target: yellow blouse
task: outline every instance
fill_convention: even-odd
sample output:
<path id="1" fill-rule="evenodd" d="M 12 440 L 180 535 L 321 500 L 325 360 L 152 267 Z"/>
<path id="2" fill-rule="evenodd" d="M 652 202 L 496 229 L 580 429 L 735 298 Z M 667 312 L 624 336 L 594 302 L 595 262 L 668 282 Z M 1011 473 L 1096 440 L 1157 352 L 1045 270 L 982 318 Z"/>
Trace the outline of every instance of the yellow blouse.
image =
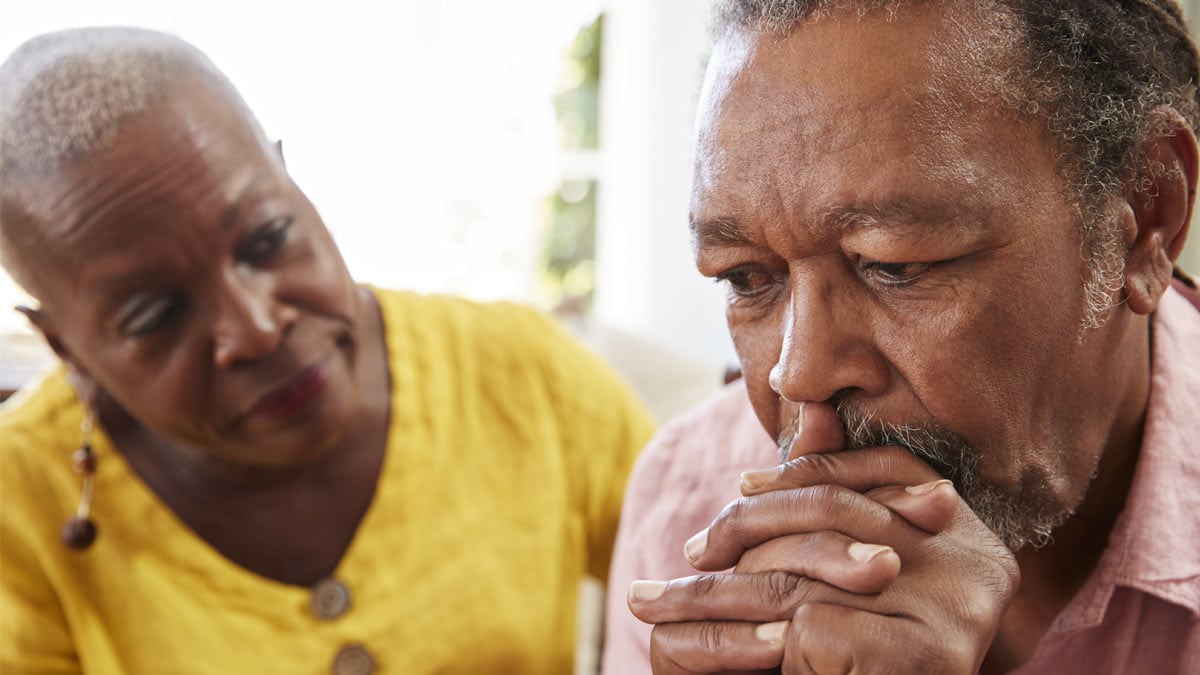
<path id="1" fill-rule="evenodd" d="M 32 673 L 424 673 L 567 673 L 572 668 L 578 581 L 585 572 L 605 578 L 624 487 L 633 459 L 653 431 L 649 417 L 618 378 L 549 319 L 509 303 L 478 304 L 452 298 L 375 290 L 384 315 L 393 388 L 387 453 L 376 494 L 334 576 L 349 592 L 349 607 L 337 618 L 321 619 L 314 614 L 311 589 L 270 581 L 230 562 L 190 531 L 138 477 L 99 429 L 92 443 L 98 459 L 93 515 L 100 533 L 92 548 L 76 553 L 60 543 L 59 530 L 78 504 L 81 480 L 71 469 L 82 413 L 61 369 L 0 408 L 0 672 L 9 675 Z M 326 612 L 337 613 L 343 599 L 335 592 L 320 597 Z"/>

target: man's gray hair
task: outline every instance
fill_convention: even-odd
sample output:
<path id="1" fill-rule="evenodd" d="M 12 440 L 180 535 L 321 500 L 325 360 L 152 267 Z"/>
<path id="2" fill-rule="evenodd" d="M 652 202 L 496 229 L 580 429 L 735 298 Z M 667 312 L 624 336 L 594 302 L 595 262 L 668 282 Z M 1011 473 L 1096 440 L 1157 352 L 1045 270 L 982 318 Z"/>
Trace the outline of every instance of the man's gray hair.
<path id="1" fill-rule="evenodd" d="M 976 26 L 992 44 L 1014 45 L 1016 53 L 1002 65 L 1010 70 L 1003 79 L 1017 87 L 1003 98 L 1022 115 L 1039 118 L 1056 146 L 1060 170 L 1078 203 L 1084 257 L 1091 273 L 1084 284 L 1090 311 L 1089 328 L 1102 324 L 1115 292 L 1121 287 L 1124 255 L 1120 232 L 1107 214 L 1112 199 L 1127 190 L 1141 191 L 1154 175 L 1179 168 L 1150 165 L 1138 150 L 1145 139 L 1164 132 L 1170 109 L 1181 115 L 1194 132 L 1200 133 L 1197 50 L 1184 21 L 1182 11 L 1174 0 L 943 0 L 948 12 L 963 6 L 982 19 Z M 804 22 L 820 20 L 833 11 L 856 11 L 859 15 L 880 10 L 895 13 L 903 6 L 929 0 L 716 0 L 714 26 L 717 38 L 736 28 L 785 34 Z"/>

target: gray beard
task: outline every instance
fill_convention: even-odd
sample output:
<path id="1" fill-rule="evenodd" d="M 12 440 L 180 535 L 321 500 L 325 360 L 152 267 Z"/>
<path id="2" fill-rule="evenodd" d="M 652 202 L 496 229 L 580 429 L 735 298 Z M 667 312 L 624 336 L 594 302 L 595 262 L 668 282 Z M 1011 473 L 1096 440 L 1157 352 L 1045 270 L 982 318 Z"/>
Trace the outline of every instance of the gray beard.
<path id="1" fill-rule="evenodd" d="M 900 446 L 924 461 L 945 478 L 951 480 L 962 499 L 991 531 L 997 535 L 1009 549 L 1015 552 L 1027 545 L 1042 547 L 1052 542 L 1052 532 L 1074 514 L 1072 509 L 1064 509 L 1048 500 L 1023 491 L 1013 494 L 985 481 L 978 474 L 979 452 L 956 433 L 939 423 L 899 425 L 880 421 L 868 411 L 848 400 L 837 402 L 837 413 L 846 435 L 848 450 L 884 446 Z M 794 427 L 779 436 L 780 458 L 786 458 L 795 435 Z"/>

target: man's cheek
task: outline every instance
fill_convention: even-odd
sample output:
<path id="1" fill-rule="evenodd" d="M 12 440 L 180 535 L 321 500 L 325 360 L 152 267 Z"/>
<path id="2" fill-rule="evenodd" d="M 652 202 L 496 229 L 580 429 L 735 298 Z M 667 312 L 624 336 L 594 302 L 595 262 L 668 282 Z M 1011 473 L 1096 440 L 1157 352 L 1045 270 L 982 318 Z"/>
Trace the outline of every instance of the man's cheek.
<path id="1" fill-rule="evenodd" d="M 731 334 L 739 359 L 748 396 L 760 422 L 773 437 L 779 429 L 781 399 L 770 387 L 769 379 L 771 370 L 778 361 L 781 350 L 781 336 L 775 331 L 762 329 L 756 326 L 740 326 L 730 323 Z"/>

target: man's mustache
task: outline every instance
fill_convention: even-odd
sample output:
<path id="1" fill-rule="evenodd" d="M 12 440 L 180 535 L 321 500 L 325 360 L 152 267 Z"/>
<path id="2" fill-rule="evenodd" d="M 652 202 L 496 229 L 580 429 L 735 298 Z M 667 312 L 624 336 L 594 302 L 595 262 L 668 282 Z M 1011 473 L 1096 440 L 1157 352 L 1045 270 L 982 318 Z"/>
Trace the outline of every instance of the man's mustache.
<path id="1" fill-rule="evenodd" d="M 945 425 L 936 420 L 909 421 L 897 423 L 884 420 L 864 406 L 849 399 L 835 401 L 836 412 L 846 437 L 848 450 L 885 446 L 900 446 L 928 464 L 942 476 L 951 480 L 959 490 L 963 487 L 963 479 L 975 466 L 978 460 L 978 453 L 965 439 Z M 782 461 L 786 459 L 799 431 L 800 422 L 798 416 L 785 426 L 777 440 Z"/>

